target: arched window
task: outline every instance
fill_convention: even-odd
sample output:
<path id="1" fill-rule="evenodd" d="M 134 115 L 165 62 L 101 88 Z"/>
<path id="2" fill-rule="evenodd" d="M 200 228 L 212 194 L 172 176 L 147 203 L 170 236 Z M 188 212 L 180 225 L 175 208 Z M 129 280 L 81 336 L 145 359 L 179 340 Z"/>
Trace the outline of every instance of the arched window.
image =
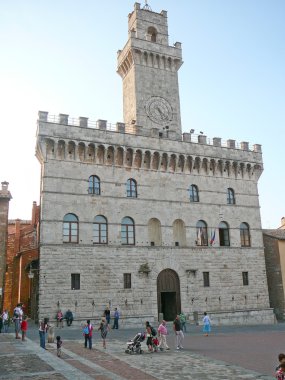
<path id="1" fill-rule="evenodd" d="M 107 244 L 108 233 L 108 229 L 107 220 L 104 216 L 98 215 L 94 218 L 93 227 L 93 243 L 96 244 Z"/>
<path id="2" fill-rule="evenodd" d="M 159 220 L 155 218 L 153 218 L 148 221 L 148 233 L 149 241 L 151 246 L 160 246 L 162 245 L 161 228 L 161 224 Z"/>
<path id="3" fill-rule="evenodd" d="M 90 194 L 94 194 L 99 195 L 101 194 L 100 183 L 100 178 L 97 176 L 93 175 L 89 177 L 89 181 L 88 192 Z"/>
<path id="4" fill-rule="evenodd" d="M 63 242 L 66 243 L 78 243 L 79 235 L 79 225 L 78 218 L 76 215 L 72 214 L 67 214 L 64 216 L 63 223 Z"/>
<path id="5" fill-rule="evenodd" d="M 121 226 L 121 240 L 122 244 L 127 245 L 134 245 L 135 243 L 135 228 L 134 221 L 129 217 L 125 217 L 122 219 Z"/>
<path id="6" fill-rule="evenodd" d="M 156 30 L 154 27 L 149 27 L 147 31 L 147 32 L 150 36 L 150 38 L 152 42 L 156 42 L 157 31 Z"/>
<path id="7" fill-rule="evenodd" d="M 249 225 L 246 223 L 244 222 L 240 224 L 240 234 L 241 246 L 243 247 L 247 247 L 251 246 L 250 235 Z"/>
<path id="8" fill-rule="evenodd" d="M 204 221 L 200 220 L 199 220 L 196 225 L 196 235 L 197 239 L 196 241 L 196 245 L 201 246 L 208 246 L 208 238 L 207 225 Z"/>
<path id="9" fill-rule="evenodd" d="M 127 197 L 131 197 L 136 198 L 137 196 L 137 184 L 135 180 L 131 178 L 127 180 L 126 187 L 127 193 Z"/>
<path id="10" fill-rule="evenodd" d="M 199 194 L 198 187 L 195 185 L 191 185 L 189 189 L 190 202 L 199 202 Z"/>
<path id="11" fill-rule="evenodd" d="M 235 204 L 235 194 L 233 189 L 232 188 L 228 188 L 227 191 L 227 204 Z"/>
<path id="12" fill-rule="evenodd" d="M 186 236 L 185 223 L 180 219 L 176 219 L 173 223 L 173 233 L 174 245 L 177 246 L 185 246 L 186 244 Z"/>
<path id="13" fill-rule="evenodd" d="M 220 246 L 230 246 L 229 228 L 228 224 L 225 222 L 220 222 L 218 229 L 219 231 L 219 238 Z"/>

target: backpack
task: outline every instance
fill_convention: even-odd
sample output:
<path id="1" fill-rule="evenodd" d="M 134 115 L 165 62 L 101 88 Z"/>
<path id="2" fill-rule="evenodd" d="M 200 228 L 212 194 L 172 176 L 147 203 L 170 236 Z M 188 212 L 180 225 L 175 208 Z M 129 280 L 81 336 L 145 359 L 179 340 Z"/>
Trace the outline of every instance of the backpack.
<path id="1" fill-rule="evenodd" d="M 157 335 L 157 332 L 155 328 L 151 326 L 151 333 L 153 337 Z"/>
<path id="2" fill-rule="evenodd" d="M 13 318 L 17 319 L 18 317 L 19 319 L 19 314 L 18 310 L 15 309 L 13 314 Z"/>
<path id="3" fill-rule="evenodd" d="M 87 326 L 85 326 L 83 330 L 84 335 L 85 334 L 89 334 L 89 327 Z"/>

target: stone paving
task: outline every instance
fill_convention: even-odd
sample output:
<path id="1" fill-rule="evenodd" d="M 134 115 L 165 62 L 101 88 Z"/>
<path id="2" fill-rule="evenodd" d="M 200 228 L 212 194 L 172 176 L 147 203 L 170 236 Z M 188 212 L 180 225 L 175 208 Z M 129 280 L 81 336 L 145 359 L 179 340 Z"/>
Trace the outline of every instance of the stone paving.
<path id="1" fill-rule="evenodd" d="M 173 349 L 169 351 L 154 353 L 145 352 L 141 355 L 137 354 L 131 355 L 125 353 L 126 342 L 124 338 L 113 338 L 108 343 L 106 351 L 102 348 L 100 340 L 96 340 L 95 348 L 91 350 L 84 348 L 82 340 L 64 340 L 61 358 L 56 357 L 56 344 L 47 344 L 47 350 L 40 349 L 39 344 L 29 339 L 25 342 L 15 339 L 13 334 L 0 334 L 0 380 L 29 379 L 40 380 L 49 379 L 56 380 L 67 379 L 74 380 L 78 379 L 115 380 L 135 379 L 140 380 L 197 380 L 203 379 L 208 380 L 251 379 L 268 380 L 274 377 L 265 375 L 223 362 L 218 360 L 210 359 L 192 352 L 188 349 L 177 351 Z"/>

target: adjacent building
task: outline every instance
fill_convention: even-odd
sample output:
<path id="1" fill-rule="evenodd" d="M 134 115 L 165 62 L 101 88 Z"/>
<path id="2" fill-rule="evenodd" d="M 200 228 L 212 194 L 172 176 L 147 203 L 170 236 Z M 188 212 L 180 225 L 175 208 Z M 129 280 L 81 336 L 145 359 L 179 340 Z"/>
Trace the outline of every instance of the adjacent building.
<path id="1" fill-rule="evenodd" d="M 263 169 L 261 146 L 257 144 L 252 147 L 245 141 L 238 144 L 234 139 L 223 142 L 219 136 L 211 139 L 203 134 L 182 133 L 178 79 L 178 71 L 182 64 L 182 43 L 169 44 L 168 34 L 167 11 L 156 12 L 136 2 L 128 20 L 128 39 L 123 49 L 118 51 L 118 71 L 123 83 L 123 121 L 112 125 L 105 120 L 90 121 L 86 116 L 71 120 L 67 114 L 53 115 L 39 111 L 36 153 L 41 166 L 40 267 L 39 309 L 40 317 L 53 317 L 58 309 L 74 311 L 78 320 L 99 317 L 107 305 L 119 308 L 126 324 L 140 323 L 146 319 L 155 320 L 163 316 L 166 320 L 171 320 L 182 310 L 192 319 L 207 310 L 215 323 L 271 323 L 275 319 L 269 303 L 258 193 L 258 181 Z"/>

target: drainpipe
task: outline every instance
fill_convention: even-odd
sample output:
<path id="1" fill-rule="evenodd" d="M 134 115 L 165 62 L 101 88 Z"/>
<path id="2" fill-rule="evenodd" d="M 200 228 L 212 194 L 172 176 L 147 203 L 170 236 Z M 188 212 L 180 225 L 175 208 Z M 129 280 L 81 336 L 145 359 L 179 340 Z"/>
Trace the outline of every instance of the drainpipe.
<path id="1" fill-rule="evenodd" d="M 18 302 L 16 303 L 20 303 L 21 295 L 21 288 L 22 272 L 22 254 L 20 255 L 19 264 L 19 271 L 18 288 Z"/>

